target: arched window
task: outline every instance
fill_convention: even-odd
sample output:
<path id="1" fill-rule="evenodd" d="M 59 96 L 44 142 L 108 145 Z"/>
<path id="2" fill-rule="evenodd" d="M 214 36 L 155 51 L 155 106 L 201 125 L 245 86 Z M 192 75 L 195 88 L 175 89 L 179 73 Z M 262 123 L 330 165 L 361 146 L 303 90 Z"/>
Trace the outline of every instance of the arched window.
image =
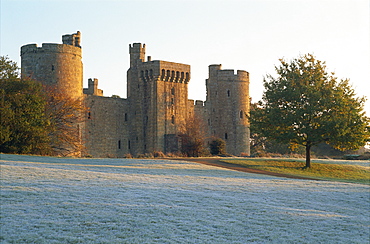
<path id="1" fill-rule="evenodd" d="M 175 116 L 173 114 L 171 118 L 171 123 L 174 124 L 175 124 Z"/>
<path id="2" fill-rule="evenodd" d="M 165 76 L 165 71 L 166 70 L 162 69 L 161 74 L 161 80 L 164 80 Z"/>
<path id="3" fill-rule="evenodd" d="M 230 90 L 227 90 L 227 96 L 230 97 Z"/>
<path id="4" fill-rule="evenodd" d="M 121 149 L 121 140 L 119 140 L 118 143 L 118 149 Z"/>
<path id="5" fill-rule="evenodd" d="M 241 109 L 240 113 L 240 117 L 242 120 L 243 116 L 243 111 Z"/>
<path id="6" fill-rule="evenodd" d="M 190 79 L 190 76 L 188 72 L 186 72 L 185 84 L 186 83 L 188 83 Z"/>
<path id="7" fill-rule="evenodd" d="M 167 74 L 166 81 L 170 81 L 171 80 L 170 76 L 171 78 L 171 71 L 169 70 L 167 70 Z"/>
<path id="8" fill-rule="evenodd" d="M 229 139 L 228 138 L 228 134 L 226 132 L 225 134 L 225 140 Z"/>
<path id="9" fill-rule="evenodd" d="M 175 77 L 175 71 L 172 71 L 171 74 L 171 82 L 173 82 Z"/>
<path id="10" fill-rule="evenodd" d="M 180 74 L 180 73 L 178 70 L 176 73 L 176 82 L 179 82 Z"/>
<path id="11" fill-rule="evenodd" d="M 175 88 L 173 86 L 171 89 L 171 95 L 175 95 Z"/>
<path id="12" fill-rule="evenodd" d="M 124 115 L 124 121 L 128 121 L 128 114 L 126 112 Z"/>

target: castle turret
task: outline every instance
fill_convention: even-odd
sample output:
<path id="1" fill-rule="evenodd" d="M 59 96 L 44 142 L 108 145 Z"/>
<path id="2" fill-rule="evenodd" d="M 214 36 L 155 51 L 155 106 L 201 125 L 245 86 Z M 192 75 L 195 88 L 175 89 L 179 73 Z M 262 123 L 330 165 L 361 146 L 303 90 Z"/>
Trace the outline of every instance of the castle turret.
<path id="1" fill-rule="evenodd" d="M 211 136 L 220 138 L 225 140 L 227 152 L 234 155 L 249 154 L 250 152 L 249 135 L 249 126 L 248 119 L 250 98 L 249 97 L 249 73 L 245 71 L 239 70 L 234 75 L 234 70 L 222 70 L 220 65 L 209 65 L 209 77 L 206 81 L 207 93 L 207 107 L 209 119 L 209 132 Z"/>
<path id="2" fill-rule="evenodd" d="M 98 86 L 98 79 L 96 78 L 93 79 L 89 78 L 88 81 L 88 88 L 84 88 L 83 91 L 83 93 L 88 95 L 103 96 L 103 90 L 99 89 Z"/>
<path id="3" fill-rule="evenodd" d="M 54 86 L 62 92 L 69 95 L 70 97 L 77 98 L 81 97 L 83 92 L 83 76 L 82 53 L 80 42 L 80 32 L 77 33 L 63 36 L 63 44 L 43 43 L 41 48 L 34 44 L 25 45 L 21 47 L 21 72 L 23 78 L 28 77 L 41 82 L 46 85 Z"/>
<path id="4" fill-rule="evenodd" d="M 145 44 L 142 45 L 141 43 L 134 43 L 132 46 L 130 43 L 129 47 L 130 61 L 130 67 L 132 67 L 136 65 L 141 62 L 144 62 L 145 58 Z"/>
<path id="5" fill-rule="evenodd" d="M 80 32 L 77 33 L 63 36 L 63 44 L 43 43 L 41 47 L 39 47 L 35 44 L 25 45 L 21 47 L 21 72 L 22 78 L 30 78 L 38 81 L 45 85 L 53 88 L 72 99 L 83 99 L 83 76 L 82 53 L 80 42 Z M 84 125 L 83 123 L 75 123 L 71 128 L 79 144 L 82 144 L 82 133 Z M 81 151 L 79 147 L 74 148 L 71 144 L 66 143 L 63 147 L 73 156 L 81 155 Z M 63 149 L 60 154 L 64 155 Z"/>
<path id="6" fill-rule="evenodd" d="M 72 46 L 81 47 L 80 44 L 81 39 L 81 35 L 80 31 L 76 31 L 78 32 L 74 34 L 67 34 L 62 36 L 62 40 L 63 44 L 72 45 Z"/>

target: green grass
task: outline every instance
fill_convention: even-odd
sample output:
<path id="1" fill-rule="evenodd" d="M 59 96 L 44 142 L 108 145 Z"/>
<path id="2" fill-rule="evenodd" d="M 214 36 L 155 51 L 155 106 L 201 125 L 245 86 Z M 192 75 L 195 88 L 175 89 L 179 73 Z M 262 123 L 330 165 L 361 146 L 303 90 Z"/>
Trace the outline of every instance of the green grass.
<path id="1" fill-rule="evenodd" d="M 311 168 L 304 168 L 305 163 L 300 161 L 289 161 L 282 159 L 267 160 L 255 159 L 257 160 L 249 159 L 232 159 L 228 160 L 222 160 L 222 161 L 235 164 L 241 165 L 250 168 L 268 171 L 270 172 L 281 173 L 290 175 L 295 176 L 300 176 L 318 179 L 345 182 L 358 183 L 370 185 L 370 167 L 353 165 L 332 164 L 320 163 L 315 163 L 311 162 Z"/>

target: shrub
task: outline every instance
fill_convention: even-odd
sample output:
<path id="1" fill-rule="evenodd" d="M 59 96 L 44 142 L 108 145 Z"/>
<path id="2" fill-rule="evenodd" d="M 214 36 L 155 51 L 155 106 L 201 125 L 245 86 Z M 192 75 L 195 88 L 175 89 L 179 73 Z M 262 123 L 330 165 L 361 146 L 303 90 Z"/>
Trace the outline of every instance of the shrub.
<path id="1" fill-rule="evenodd" d="M 213 155 L 222 155 L 226 154 L 226 148 L 225 150 L 226 145 L 225 141 L 219 138 L 217 138 L 212 141 L 211 140 L 210 147 L 210 153 Z"/>
<path id="2" fill-rule="evenodd" d="M 125 153 L 124 158 L 133 158 L 133 156 L 129 153 L 127 154 L 126 155 Z"/>
<path id="3" fill-rule="evenodd" d="M 154 151 L 153 154 L 154 157 L 157 158 L 164 158 L 165 156 L 165 154 L 163 152 L 159 151 Z"/>

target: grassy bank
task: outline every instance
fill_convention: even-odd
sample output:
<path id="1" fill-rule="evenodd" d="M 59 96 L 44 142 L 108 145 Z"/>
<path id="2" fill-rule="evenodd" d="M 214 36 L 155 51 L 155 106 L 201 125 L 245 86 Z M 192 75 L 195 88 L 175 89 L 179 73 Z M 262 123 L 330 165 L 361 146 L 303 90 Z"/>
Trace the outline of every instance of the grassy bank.
<path id="1" fill-rule="evenodd" d="M 345 182 L 358 183 L 370 185 L 370 168 L 365 166 L 351 165 L 338 164 L 316 163 L 311 163 L 312 167 L 310 168 L 304 168 L 305 163 L 300 161 L 295 161 L 280 159 L 268 159 L 264 160 L 258 159 L 229 159 L 227 160 L 222 160 L 222 161 L 236 164 L 244 166 L 250 168 L 291 175 L 308 177 L 312 178 L 328 180 Z"/>

